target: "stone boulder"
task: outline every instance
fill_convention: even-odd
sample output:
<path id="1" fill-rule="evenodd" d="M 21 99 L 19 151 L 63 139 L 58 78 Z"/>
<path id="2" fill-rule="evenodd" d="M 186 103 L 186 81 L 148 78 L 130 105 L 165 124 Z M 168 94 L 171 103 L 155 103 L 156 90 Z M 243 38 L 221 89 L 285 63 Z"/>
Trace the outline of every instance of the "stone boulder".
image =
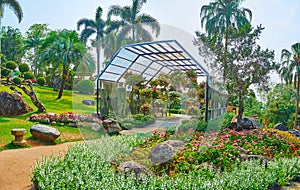
<path id="1" fill-rule="evenodd" d="M 183 149 L 185 145 L 186 144 L 182 141 L 178 140 L 170 140 L 163 142 L 156 145 L 151 151 L 149 155 L 149 159 L 151 160 L 153 166 L 154 165 L 159 165 L 167 163 L 170 163 L 172 160 L 172 158 L 178 151 Z"/>
<path id="2" fill-rule="evenodd" d="M 241 125 L 239 129 L 237 127 L 237 116 L 236 116 L 232 119 L 231 124 L 231 128 L 234 129 L 240 130 L 247 129 L 256 129 L 264 127 L 254 118 L 246 117 L 244 117 L 242 118 Z"/>
<path id="3" fill-rule="evenodd" d="M 111 119 L 106 119 L 108 120 L 104 120 L 102 123 L 104 130 L 109 134 L 119 134 L 119 132 L 123 129 L 119 126 L 121 125 L 115 120 Z"/>
<path id="4" fill-rule="evenodd" d="M 294 130 L 287 131 L 289 132 L 289 133 L 293 135 L 299 139 L 300 139 L 300 131 L 294 129 Z"/>
<path id="5" fill-rule="evenodd" d="M 124 174 L 125 177 L 127 177 L 131 175 L 134 175 L 134 178 L 138 180 L 142 180 L 150 175 L 153 175 L 153 173 L 148 169 L 144 166 L 136 162 L 132 161 L 127 161 L 125 162 L 121 162 L 118 167 L 117 170 L 118 173 L 120 173 Z"/>
<path id="6" fill-rule="evenodd" d="M 279 123 L 275 125 L 274 128 L 275 129 L 283 131 L 288 131 L 288 128 L 281 123 Z"/>
<path id="7" fill-rule="evenodd" d="M 32 136 L 41 141 L 46 142 L 53 142 L 55 140 L 60 136 L 60 132 L 55 128 L 40 124 L 37 124 L 30 127 L 30 132 L 32 135 Z"/>
<path id="8" fill-rule="evenodd" d="M 0 94 L 0 116 L 15 116 L 20 115 L 33 111 L 33 109 L 29 107 L 29 105 L 23 100 L 22 96 L 18 93 L 10 93 L 5 91 L 1 91 Z"/>
<path id="9" fill-rule="evenodd" d="M 95 101 L 93 100 L 83 100 L 82 103 L 86 105 L 95 105 Z"/>

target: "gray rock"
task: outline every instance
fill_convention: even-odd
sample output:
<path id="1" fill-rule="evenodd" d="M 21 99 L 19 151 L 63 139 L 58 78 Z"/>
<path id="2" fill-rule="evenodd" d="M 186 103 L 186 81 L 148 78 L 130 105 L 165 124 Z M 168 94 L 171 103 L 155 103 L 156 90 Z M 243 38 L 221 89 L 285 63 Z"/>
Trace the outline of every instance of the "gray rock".
<path id="1" fill-rule="evenodd" d="M 153 175 L 151 171 L 144 166 L 136 162 L 132 161 L 125 161 L 127 162 L 123 162 L 118 166 L 117 171 L 119 173 L 123 173 L 125 177 L 127 177 L 131 175 L 134 175 L 135 179 L 142 180 L 144 178 L 145 178 L 150 175 Z"/>
<path id="2" fill-rule="evenodd" d="M 20 94 L 16 93 L 10 93 L 5 91 L 1 91 L 0 94 L 0 116 L 15 116 L 20 115 L 33 111 L 33 109 L 29 107 L 29 105 L 25 102 Z"/>
<path id="3" fill-rule="evenodd" d="M 300 139 L 300 131 L 296 130 L 287 131 L 289 132 L 289 133 L 293 135 L 299 139 Z"/>
<path id="4" fill-rule="evenodd" d="M 83 100 L 82 103 L 86 105 L 95 105 L 95 101 L 93 100 Z"/>
<path id="5" fill-rule="evenodd" d="M 172 157 L 180 150 L 185 146 L 185 143 L 183 141 L 175 140 L 170 140 L 163 142 L 156 145 L 151 151 L 149 155 L 149 159 L 150 159 L 153 165 L 159 164 L 158 165 L 162 164 L 169 163 L 172 161 Z"/>
<path id="6" fill-rule="evenodd" d="M 104 120 L 102 123 L 104 130 L 109 134 L 119 134 L 119 132 L 123 129 L 120 126 L 120 125 L 117 121 L 112 119 L 107 119 L 109 120 Z"/>
<path id="7" fill-rule="evenodd" d="M 275 125 L 274 128 L 275 129 L 283 131 L 288 131 L 288 128 L 281 123 L 279 123 Z"/>
<path id="8" fill-rule="evenodd" d="M 261 128 L 263 127 L 256 119 L 248 117 L 243 117 L 241 123 L 241 125 L 239 129 L 255 129 Z M 231 123 L 231 128 L 236 129 L 238 129 L 237 126 L 237 117 L 238 116 L 234 117 Z"/>
<path id="9" fill-rule="evenodd" d="M 79 128 L 92 127 L 90 128 L 94 131 L 99 131 L 101 128 L 100 124 L 96 123 L 89 123 L 83 122 L 79 122 L 78 125 Z"/>
<path id="10" fill-rule="evenodd" d="M 52 142 L 57 139 L 60 135 L 60 132 L 55 128 L 40 124 L 37 124 L 30 127 L 30 133 L 31 133 L 33 137 L 44 142 Z"/>

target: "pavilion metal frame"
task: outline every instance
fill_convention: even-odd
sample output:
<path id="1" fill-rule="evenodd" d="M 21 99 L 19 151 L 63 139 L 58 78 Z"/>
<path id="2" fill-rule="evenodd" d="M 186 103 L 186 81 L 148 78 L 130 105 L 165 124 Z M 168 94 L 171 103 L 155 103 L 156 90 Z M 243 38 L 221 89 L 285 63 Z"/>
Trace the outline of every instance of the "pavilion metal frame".
<path id="1" fill-rule="evenodd" d="M 157 41 L 140 43 L 124 46 L 119 49 L 108 63 L 104 69 L 100 74 L 97 79 L 97 114 L 99 117 L 99 81 L 101 80 L 114 82 L 121 83 L 125 83 L 124 75 L 128 72 L 132 72 L 136 74 L 140 74 L 146 78 L 147 83 L 162 73 L 167 74 L 177 70 L 185 71 L 190 70 L 194 70 L 198 76 L 206 77 L 206 81 L 205 108 L 205 120 L 208 121 L 208 102 L 209 80 L 209 74 L 207 70 L 182 46 L 175 40 L 165 40 L 163 41 Z"/>

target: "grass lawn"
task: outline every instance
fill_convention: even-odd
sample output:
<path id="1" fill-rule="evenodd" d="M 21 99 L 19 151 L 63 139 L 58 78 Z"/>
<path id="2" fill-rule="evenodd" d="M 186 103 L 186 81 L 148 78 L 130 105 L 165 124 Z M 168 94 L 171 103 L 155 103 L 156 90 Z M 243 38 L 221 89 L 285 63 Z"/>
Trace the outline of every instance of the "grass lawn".
<path id="1" fill-rule="evenodd" d="M 88 106 L 81 104 L 83 99 L 90 100 L 94 99 L 94 95 L 86 95 L 78 94 L 70 90 L 66 90 L 64 91 L 62 99 L 58 100 L 56 99 L 58 92 L 53 90 L 52 88 L 36 86 L 35 85 L 34 89 L 40 101 L 44 104 L 46 108 L 48 113 L 56 113 L 58 114 L 66 112 L 70 112 L 82 114 L 90 114 L 94 112 L 96 108 L 95 106 Z M 30 133 L 30 126 L 36 123 L 28 121 L 31 114 L 37 113 L 37 109 L 31 101 L 29 97 L 22 92 L 22 90 L 18 90 L 22 93 L 25 100 L 34 110 L 33 112 L 25 114 L 21 116 L 9 117 L 0 117 L 0 151 L 6 149 L 15 148 L 19 148 L 12 145 L 11 142 L 15 137 L 11 134 L 11 129 L 16 128 L 25 128 L 27 131 L 25 138 L 28 142 L 30 146 L 34 146 L 42 143 L 33 138 Z M 54 143 L 61 143 L 69 141 L 73 141 L 82 140 L 79 130 L 75 128 L 67 126 L 53 126 L 60 131 L 61 135 Z M 4 91 L 13 92 L 8 87 L 4 86 L 0 86 L 0 91 Z"/>

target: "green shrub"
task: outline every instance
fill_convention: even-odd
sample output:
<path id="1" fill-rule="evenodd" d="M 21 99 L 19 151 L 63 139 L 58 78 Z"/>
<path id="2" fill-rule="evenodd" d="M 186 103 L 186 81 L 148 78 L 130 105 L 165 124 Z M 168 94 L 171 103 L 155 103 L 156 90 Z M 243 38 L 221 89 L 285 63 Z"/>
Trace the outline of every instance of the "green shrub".
<path id="1" fill-rule="evenodd" d="M 170 109 L 170 113 L 179 114 L 185 114 L 185 110 L 183 109 Z"/>
<path id="2" fill-rule="evenodd" d="M 75 85 L 75 90 L 79 91 L 79 93 L 88 94 L 93 94 L 94 92 L 94 83 L 92 81 L 88 80 L 81 80 L 81 82 L 80 80 L 76 86 Z"/>
<path id="3" fill-rule="evenodd" d="M 40 77 L 37 79 L 37 83 L 41 86 L 45 85 L 46 81 L 44 77 Z"/>
<path id="4" fill-rule="evenodd" d="M 235 115 L 234 113 L 225 113 L 224 116 L 223 123 L 222 121 L 221 129 L 230 128 L 231 122 L 233 118 Z"/>
<path id="5" fill-rule="evenodd" d="M 208 122 L 206 122 L 202 120 L 203 121 L 199 121 L 197 125 L 196 131 L 201 132 L 205 132 L 206 131 L 208 126 Z"/>
<path id="6" fill-rule="evenodd" d="M 17 77 L 13 78 L 13 80 L 12 80 L 15 85 L 17 85 L 21 84 L 22 80 L 20 79 L 22 78 Z"/>
<path id="7" fill-rule="evenodd" d="M 5 68 L 1 69 L 1 75 L 5 77 L 7 77 L 10 73 L 11 72 L 7 69 L 3 69 Z"/>
<path id="8" fill-rule="evenodd" d="M 24 75 L 24 79 L 34 79 L 34 74 L 33 74 L 30 72 L 26 72 Z"/>
<path id="9" fill-rule="evenodd" d="M 22 73 L 28 72 L 29 71 L 29 67 L 28 64 L 24 63 L 23 63 L 19 65 L 19 71 Z"/>
<path id="10" fill-rule="evenodd" d="M 7 68 L 10 70 L 15 70 L 17 66 L 17 64 L 13 61 L 8 61 L 5 66 Z"/>

